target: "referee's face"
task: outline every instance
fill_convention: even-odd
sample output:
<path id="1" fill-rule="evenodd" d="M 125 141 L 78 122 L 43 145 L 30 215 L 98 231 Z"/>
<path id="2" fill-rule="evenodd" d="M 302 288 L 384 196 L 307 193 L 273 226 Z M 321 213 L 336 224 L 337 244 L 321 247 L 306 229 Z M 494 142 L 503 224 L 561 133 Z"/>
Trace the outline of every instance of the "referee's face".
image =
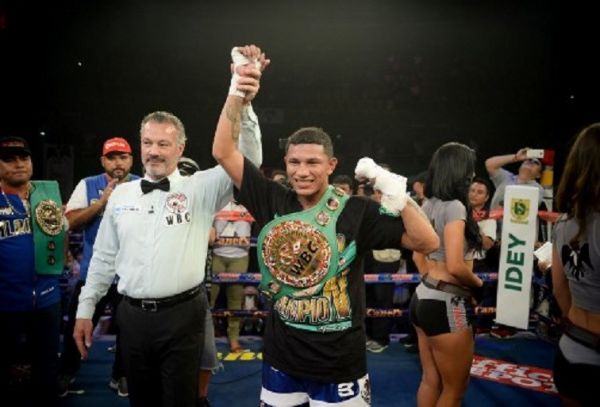
<path id="1" fill-rule="evenodd" d="M 184 145 L 177 142 L 177 130 L 172 124 L 149 121 L 144 126 L 141 136 L 141 155 L 146 174 L 153 180 L 159 180 L 171 174 L 176 169 L 179 159 L 183 153 Z"/>

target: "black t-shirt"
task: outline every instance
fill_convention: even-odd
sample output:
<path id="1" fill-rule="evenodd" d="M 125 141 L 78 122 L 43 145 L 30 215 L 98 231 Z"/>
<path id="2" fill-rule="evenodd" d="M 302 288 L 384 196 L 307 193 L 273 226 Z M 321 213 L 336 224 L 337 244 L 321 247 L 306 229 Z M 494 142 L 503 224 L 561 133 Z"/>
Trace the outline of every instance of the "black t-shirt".
<path id="1" fill-rule="evenodd" d="M 265 327 L 263 356 L 266 363 L 292 376 L 311 379 L 327 383 L 340 383 L 354 380 L 367 374 L 364 325 L 365 311 L 364 276 L 360 266 L 362 255 L 371 249 L 399 248 L 404 228 L 401 218 L 379 214 L 380 206 L 372 200 L 361 197 L 350 197 L 336 222 L 336 234 L 343 235 L 346 245 L 355 240 L 357 244 L 357 257 L 352 264 L 349 272 L 340 286 L 349 302 L 352 324 L 347 330 L 332 332 L 315 332 L 297 328 L 284 324 L 276 310 L 272 309 Z M 278 183 L 265 178 L 251 162 L 245 159 L 244 172 L 241 189 L 238 193 L 237 200 L 249 210 L 261 228 L 275 217 L 303 210 L 294 191 Z"/>

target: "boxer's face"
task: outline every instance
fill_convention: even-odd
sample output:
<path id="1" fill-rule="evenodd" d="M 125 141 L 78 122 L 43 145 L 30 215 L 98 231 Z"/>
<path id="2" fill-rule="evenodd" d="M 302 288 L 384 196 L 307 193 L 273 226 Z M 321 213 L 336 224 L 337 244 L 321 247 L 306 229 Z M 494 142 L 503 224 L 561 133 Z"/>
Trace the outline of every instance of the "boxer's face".
<path id="1" fill-rule="evenodd" d="M 337 164 L 337 159 L 326 154 L 323 146 L 319 144 L 291 144 L 288 149 L 285 158 L 286 168 L 288 176 L 288 180 L 298 195 L 302 202 L 316 203 L 326 191 L 329 184 L 329 177 L 333 172 Z"/>

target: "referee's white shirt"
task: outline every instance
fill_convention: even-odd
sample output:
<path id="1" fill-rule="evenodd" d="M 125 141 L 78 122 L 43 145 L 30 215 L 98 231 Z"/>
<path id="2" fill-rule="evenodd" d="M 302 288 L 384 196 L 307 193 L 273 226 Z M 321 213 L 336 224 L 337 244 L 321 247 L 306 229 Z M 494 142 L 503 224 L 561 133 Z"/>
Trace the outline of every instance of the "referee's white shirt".
<path id="1" fill-rule="evenodd" d="M 170 191 L 154 190 L 146 195 L 141 192 L 140 179 L 120 185 L 110 196 L 96 239 L 87 279 L 79 298 L 77 318 L 91 319 L 97 302 L 105 295 L 116 273 L 119 277 L 118 290 L 121 294 L 135 298 L 162 298 L 177 294 L 199 285 L 204 279 L 204 269 L 207 255 L 209 231 L 216 213 L 232 198 L 232 182 L 222 167 L 218 166 L 207 170 L 197 172 L 189 177 L 183 177 L 177 170 L 168 176 L 170 183 Z M 262 159 L 260 148 L 260 131 L 256 117 L 251 110 L 243 115 L 239 148 L 253 161 L 259 164 Z"/>

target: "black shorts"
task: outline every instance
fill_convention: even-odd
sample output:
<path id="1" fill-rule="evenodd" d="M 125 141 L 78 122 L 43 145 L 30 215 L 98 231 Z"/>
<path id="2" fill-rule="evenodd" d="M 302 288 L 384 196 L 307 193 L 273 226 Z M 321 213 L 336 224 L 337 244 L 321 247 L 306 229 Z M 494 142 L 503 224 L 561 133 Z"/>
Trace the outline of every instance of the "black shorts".
<path id="1" fill-rule="evenodd" d="M 410 318 L 412 323 L 423 330 L 427 336 L 432 336 L 469 329 L 471 325 L 472 307 L 468 298 L 430 288 L 421 283 L 417 288 L 412 298 L 410 306 Z"/>
<path id="2" fill-rule="evenodd" d="M 568 399 L 577 400 L 583 406 L 598 406 L 598 392 L 594 389 L 598 382 L 600 375 L 600 366 L 596 365 L 573 363 L 569 362 L 559 348 L 556 352 L 553 371 L 554 375 L 554 382 L 560 394 Z"/>

